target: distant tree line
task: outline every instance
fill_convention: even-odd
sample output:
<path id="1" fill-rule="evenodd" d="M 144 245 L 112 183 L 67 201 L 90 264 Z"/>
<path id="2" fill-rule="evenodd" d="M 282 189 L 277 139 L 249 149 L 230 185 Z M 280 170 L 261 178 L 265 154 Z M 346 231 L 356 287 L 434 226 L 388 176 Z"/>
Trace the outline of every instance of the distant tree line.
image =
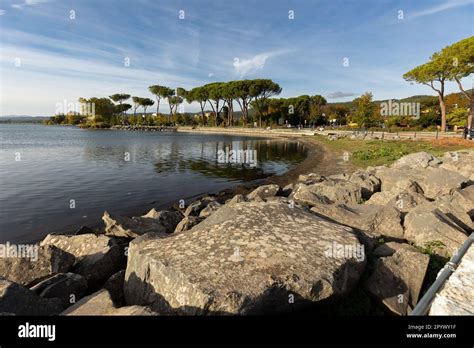
<path id="1" fill-rule="evenodd" d="M 283 89 L 278 84 L 269 79 L 242 80 L 211 83 L 188 90 L 180 87 L 173 89 L 167 86 L 153 85 L 148 88 L 155 100 L 149 98 L 120 93 L 112 95 L 108 98 L 80 98 L 79 102 L 84 105 L 94 105 L 94 114 L 69 113 L 52 117 L 45 123 L 52 124 L 73 124 L 85 127 L 109 127 L 113 125 L 128 124 L 168 125 L 253 126 L 317 126 L 322 125 L 339 126 L 350 125 L 364 128 L 383 127 L 409 127 L 422 129 L 440 126 L 445 131 L 447 124 L 463 126 L 472 123 L 473 103 L 473 93 L 464 89 L 460 80 L 474 72 L 474 37 L 470 37 L 445 48 L 431 56 L 430 61 L 404 74 L 405 80 L 426 84 L 436 91 L 437 97 L 424 96 L 407 98 L 421 105 L 421 114 L 415 117 L 405 115 L 385 117 L 381 114 L 380 102 L 373 101 L 372 94 L 368 92 L 356 98 L 352 102 L 328 104 L 325 98 L 320 95 L 305 95 L 289 98 L 277 98 Z M 444 87 L 446 81 L 455 81 L 459 86 L 461 93 L 445 96 Z M 184 102 L 198 104 L 200 109 L 199 115 L 184 112 L 184 108 L 180 108 Z M 164 100 L 169 106 L 169 111 L 165 114 L 160 112 L 160 105 Z M 156 112 L 151 114 L 146 112 L 156 103 Z M 141 116 L 136 112 L 143 110 Z"/>

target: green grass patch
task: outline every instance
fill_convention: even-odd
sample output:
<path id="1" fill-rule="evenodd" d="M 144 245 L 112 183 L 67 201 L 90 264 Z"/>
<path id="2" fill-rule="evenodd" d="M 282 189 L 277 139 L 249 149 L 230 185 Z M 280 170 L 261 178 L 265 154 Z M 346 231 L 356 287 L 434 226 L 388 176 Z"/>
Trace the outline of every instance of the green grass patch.
<path id="1" fill-rule="evenodd" d="M 445 152 L 466 149 L 466 147 L 459 145 L 434 144 L 426 141 L 400 140 L 367 140 L 351 139 L 345 138 L 331 141 L 327 137 L 315 134 L 314 138 L 325 145 L 330 149 L 341 155 L 341 159 L 344 152 L 350 153 L 349 160 L 355 166 L 363 168 L 370 166 L 388 165 L 408 154 L 423 151 L 430 153 L 435 156 L 442 156 Z"/>

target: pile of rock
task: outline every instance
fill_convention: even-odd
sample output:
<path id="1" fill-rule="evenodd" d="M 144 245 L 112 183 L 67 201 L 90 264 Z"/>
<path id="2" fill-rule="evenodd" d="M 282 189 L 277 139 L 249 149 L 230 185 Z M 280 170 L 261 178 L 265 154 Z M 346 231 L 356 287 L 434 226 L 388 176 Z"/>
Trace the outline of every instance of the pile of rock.
<path id="1" fill-rule="evenodd" d="M 246 195 L 236 195 L 224 202 L 215 197 L 204 197 L 182 208 L 159 211 L 154 209 L 142 216 L 129 218 L 105 212 L 103 217 L 105 228 L 103 234 L 84 233 L 77 235 L 48 235 L 39 245 L 38 260 L 19 259 L 0 259 L 0 313 L 17 314 L 109 315 L 240 314 L 258 314 L 289 311 L 312 305 L 332 303 L 347 295 L 354 287 L 361 286 L 387 311 L 401 315 L 409 314 L 418 301 L 430 259 L 426 252 L 445 258 L 453 254 L 474 228 L 474 193 L 473 176 L 474 152 L 458 152 L 454 158 L 451 153 L 440 159 L 423 152 L 406 156 L 392 165 L 325 177 L 315 174 L 301 175 L 297 182 L 282 188 L 277 185 L 263 185 Z M 371 255 L 369 262 L 366 253 Z"/>

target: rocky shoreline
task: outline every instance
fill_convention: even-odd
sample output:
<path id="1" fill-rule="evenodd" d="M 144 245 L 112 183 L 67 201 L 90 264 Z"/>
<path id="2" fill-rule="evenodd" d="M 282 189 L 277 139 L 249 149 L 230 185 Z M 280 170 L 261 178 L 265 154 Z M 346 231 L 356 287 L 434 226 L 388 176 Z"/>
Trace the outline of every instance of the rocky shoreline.
<path id="1" fill-rule="evenodd" d="M 316 315 L 324 308 L 333 308 L 344 302 L 356 291 L 362 291 L 381 313 L 406 315 L 410 313 L 433 276 L 474 230 L 474 150 L 446 153 L 441 159 L 424 152 L 407 155 L 391 165 L 330 175 L 319 173 L 301 174 L 289 184 L 267 183 L 251 191 L 232 195 L 209 195 L 188 204 L 159 211 L 152 209 L 146 215 L 129 218 L 105 211 L 103 218 L 105 227 L 99 234 L 85 228 L 74 235 L 49 235 L 38 244 L 36 258 L 18 257 L 0 257 L 0 314 L 7 315 L 239 315 L 294 313 L 308 308 Z M 466 307 L 474 313 L 472 303 Z"/>

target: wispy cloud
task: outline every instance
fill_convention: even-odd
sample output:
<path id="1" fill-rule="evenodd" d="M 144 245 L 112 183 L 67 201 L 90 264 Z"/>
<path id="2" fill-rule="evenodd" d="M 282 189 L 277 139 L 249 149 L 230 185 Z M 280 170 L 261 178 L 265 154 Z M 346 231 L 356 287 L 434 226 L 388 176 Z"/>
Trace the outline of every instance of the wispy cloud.
<path id="1" fill-rule="evenodd" d="M 332 99 L 338 99 L 355 96 L 358 94 L 350 92 L 345 92 L 337 91 L 332 93 L 331 93 L 327 95 L 327 98 Z"/>
<path id="2" fill-rule="evenodd" d="M 244 59 L 237 57 L 234 60 L 234 69 L 238 76 L 242 78 L 246 76 L 264 68 L 268 60 L 276 56 L 281 55 L 289 51 L 283 51 L 278 51 L 270 52 L 258 54 L 250 58 Z"/>
<path id="3" fill-rule="evenodd" d="M 24 7 L 31 6 L 39 5 L 39 4 L 51 2 L 53 0 L 26 0 L 22 3 L 19 3 L 11 4 L 11 7 L 15 9 L 19 9 L 20 10 L 24 8 Z"/>
<path id="4" fill-rule="evenodd" d="M 0 15 L 3 15 L 7 12 L 5 10 L 1 9 L 0 10 Z"/>
<path id="5" fill-rule="evenodd" d="M 474 4 L 474 0 L 448 0 L 442 3 L 414 13 L 408 15 L 408 18 L 411 19 L 417 18 L 434 14 L 441 12 L 442 12 L 455 8 L 465 6 L 470 4 Z"/>

